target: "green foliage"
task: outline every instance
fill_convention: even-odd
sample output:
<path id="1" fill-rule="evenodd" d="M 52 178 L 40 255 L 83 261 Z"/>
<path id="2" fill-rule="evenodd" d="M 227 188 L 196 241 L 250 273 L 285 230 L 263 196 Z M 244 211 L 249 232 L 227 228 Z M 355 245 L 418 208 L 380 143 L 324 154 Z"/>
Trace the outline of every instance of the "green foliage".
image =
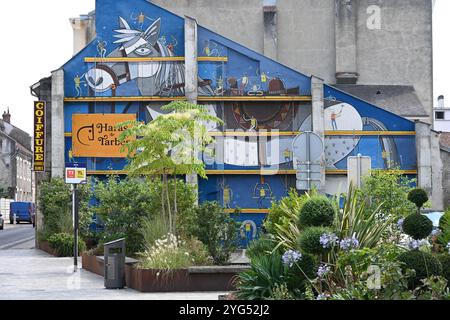
<path id="1" fill-rule="evenodd" d="M 154 215 L 152 216 L 146 216 L 140 218 L 140 227 L 138 231 L 142 235 L 144 247 L 147 249 L 151 248 L 154 245 L 156 240 L 161 239 L 164 235 L 168 234 L 169 230 L 168 226 L 161 215 Z"/>
<path id="2" fill-rule="evenodd" d="M 62 233 L 57 233 L 49 236 L 47 240 L 52 248 L 55 249 L 56 253 L 59 257 L 68 257 L 73 256 L 74 241 L 74 237 L 72 234 Z M 79 239 L 78 244 L 78 250 L 79 254 L 85 251 L 86 247 L 85 242 L 81 239 Z"/>
<path id="3" fill-rule="evenodd" d="M 291 300 L 295 300 L 286 284 L 284 283 L 280 284 L 276 283 L 269 298 L 266 299 L 269 300 L 280 301 Z"/>
<path id="4" fill-rule="evenodd" d="M 441 218 L 439 222 L 439 228 L 441 232 L 442 233 L 438 236 L 437 241 L 441 246 L 446 247 L 449 242 L 450 244 L 450 209 L 449 207 Z"/>
<path id="5" fill-rule="evenodd" d="M 205 246 L 198 239 L 191 238 L 186 241 L 179 238 L 171 234 L 168 234 L 161 239 L 156 240 L 154 245 L 144 252 L 139 254 L 140 258 L 137 267 L 141 269 L 156 269 L 167 272 L 192 266 L 199 266 L 209 264 L 210 260 Z"/>
<path id="6" fill-rule="evenodd" d="M 274 251 L 277 244 L 277 243 L 274 239 L 267 235 L 262 235 L 260 238 L 255 240 L 251 242 L 246 252 L 247 257 L 251 260 L 257 256 L 266 254 L 268 255 L 273 253 Z"/>
<path id="7" fill-rule="evenodd" d="M 304 204 L 300 210 L 299 215 L 299 219 L 300 227 L 316 227 L 323 226 L 327 227 L 332 226 L 335 215 L 335 211 L 334 207 L 328 198 L 321 196 L 314 196 L 307 200 Z"/>
<path id="8" fill-rule="evenodd" d="M 280 284 L 286 283 L 287 277 L 285 270 L 285 266 L 283 265 L 281 255 L 277 254 L 270 255 L 262 255 L 255 257 L 252 261 L 250 266 L 251 268 L 239 274 L 236 283 L 236 288 L 239 290 L 235 293 L 237 298 L 243 300 L 259 300 L 268 299 L 272 297 Z"/>
<path id="9" fill-rule="evenodd" d="M 442 275 L 449 281 L 450 284 L 450 254 L 446 253 L 445 253 L 437 256 L 442 266 L 442 271 L 443 271 Z"/>
<path id="10" fill-rule="evenodd" d="M 414 288 L 420 284 L 420 280 L 427 278 L 431 276 L 440 276 L 442 273 L 442 266 L 438 259 L 429 253 L 416 250 L 412 250 L 403 253 L 398 257 L 399 261 L 404 263 L 404 268 L 414 270 L 416 275 L 410 277 L 410 288 Z"/>
<path id="11" fill-rule="evenodd" d="M 331 229 L 324 227 L 310 227 L 303 230 L 298 239 L 298 245 L 302 252 L 310 254 L 317 255 L 328 252 L 330 250 L 323 247 L 320 243 L 320 237 L 325 233 L 332 233 Z"/>
<path id="12" fill-rule="evenodd" d="M 164 223 L 168 226 L 168 217 L 161 215 L 161 195 L 163 187 L 163 183 L 157 179 L 142 179 L 130 177 L 120 179 L 115 176 L 111 176 L 104 182 L 97 181 L 95 188 L 94 194 L 99 203 L 94 210 L 100 217 L 104 225 L 104 230 L 102 234 L 102 240 L 106 242 L 120 238 L 126 237 L 127 255 L 133 255 L 143 250 L 145 245 L 150 246 L 155 237 L 144 242 L 143 231 L 144 226 L 142 219 L 148 219 L 153 222 L 157 222 L 151 231 L 155 231 L 158 226 L 161 234 L 164 230 Z M 192 189 L 181 181 L 177 180 L 177 203 L 179 214 L 191 209 L 194 203 L 195 195 Z M 172 179 L 169 184 L 172 188 L 175 183 Z M 171 196 L 172 201 L 174 198 L 174 192 Z"/>
<path id="13" fill-rule="evenodd" d="M 237 233 L 238 229 L 237 224 L 228 213 L 225 213 L 223 208 L 216 202 L 204 202 L 197 207 L 178 216 L 177 224 L 180 226 L 180 231 L 183 236 L 194 236 L 204 243 L 207 247 L 209 252 L 213 259 L 215 264 L 226 264 L 231 254 L 236 247 L 237 241 Z"/>
<path id="14" fill-rule="evenodd" d="M 415 213 L 410 215 L 405 218 L 403 224 L 403 231 L 414 239 L 418 240 L 423 239 L 427 237 L 431 234 L 433 227 L 432 221 L 425 216 L 419 213 Z"/>
<path id="15" fill-rule="evenodd" d="M 411 190 L 408 194 L 407 199 L 411 202 L 415 204 L 418 209 L 420 209 L 428 200 L 428 196 L 425 190 L 418 188 Z"/>
<path id="16" fill-rule="evenodd" d="M 373 248 L 378 244 L 394 220 L 394 216 L 386 216 L 381 213 L 383 202 L 379 203 L 378 206 L 368 205 L 368 200 L 367 195 L 357 189 L 352 185 L 350 184 L 348 194 L 344 198 L 344 203 L 343 208 L 338 214 L 335 223 L 335 228 L 338 232 L 340 239 L 348 238 L 355 236 L 358 240 L 361 247 Z M 335 202 L 339 201 L 336 197 Z"/>
<path id="17" fill-rule="evenodd" d="M 43 214 L 43 229 L 41 235 L 43 241 L 53 234 L 62 233 L 73 233 L 72 212 L 72 195 L 71 186 L 65 183 L 64 179 L 60 178 L 53 178 L 47 182 L 41 182 L 39 189 L 38 203 L 39 209 Z M 86 238 L 92 235 L 89 232 L 89 226 L 92 221 L 92 214 L 88 204 L 91 193 L 88 185 L 79 185 L 77 188 L 79 203 L 79 214 L 80 218 L 79 225 L 80 238 Z"/>
<path id="18" fill-rule="evenodd" d="M 264 222 L 264 227 L 268 233 L 272 234 L 276 234 L 280 227 L 286 228 L 292 223 L 297 223 L 299 213 L 303 205 L 307 200 L 309 196 L 303 195 L 299 195 L 296 189 L 291 189 L 289 192 L 287 197 L 285 197 L 278 201 L 272 202 L 271 208 L 269 209 L 269 213 L 266 218 Z"/>
<path id="19" fill-rule="evenodd" d="M 379 211 L 385 216 L 392 217 L 397 220 L 408 215 L 412 212 L 416 210 L 415 206 L 409 201 L 407 201 L 407 196 L 415 180 L 406 178 L 399 169 L 389 171 L 381 170 L 372 170 L 371 175 L 365 178 L 363 186 L 361 191 L 363 195 L 369 199 L 368 210 L 373 211 L 379 207 Z"/>

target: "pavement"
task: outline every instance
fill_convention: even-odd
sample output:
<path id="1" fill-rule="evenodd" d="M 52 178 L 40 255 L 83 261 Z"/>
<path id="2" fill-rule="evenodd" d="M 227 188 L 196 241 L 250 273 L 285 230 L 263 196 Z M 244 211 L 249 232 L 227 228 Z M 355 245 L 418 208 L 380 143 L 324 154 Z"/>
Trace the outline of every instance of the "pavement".
<path id="1" fill-rule="evenodd" d="M 27 241 L 20 245 L 21 249 L 17 248 L 5 250 L 0 250 L 0 300 L 218 300 L 218 296 L 225 292 L 155 293 L 141 293 L 132 289 L 108 290 L 104 288 L 104 278 L 82 269 L 78 269 L 77 273 L 73 273 L 73 258 L 59 258 L 53 257 L 39 250 L 27 248 Z"/>

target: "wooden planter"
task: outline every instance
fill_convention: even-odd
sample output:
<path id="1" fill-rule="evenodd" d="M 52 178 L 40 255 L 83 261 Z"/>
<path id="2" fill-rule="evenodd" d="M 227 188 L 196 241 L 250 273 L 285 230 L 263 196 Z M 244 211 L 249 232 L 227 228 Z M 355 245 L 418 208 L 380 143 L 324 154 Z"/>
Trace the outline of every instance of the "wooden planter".
<path id="1" fill-rule="evenodd" d="M 37 247 L 38 249 L 43 251 L 55 257 L 58 257 L 56 250 L 51 247 L 48 241 L 38 241 L 37 243 Z"/>
<path id="2" fill-rule="evenodd" d="M 84 253 L 82 255 L 82 268 L 86 270 L 101 276 L 104 276 L 104 261 L 98 257 L 94 255 L 88 255 Z"/>
<path id="3" fill-rule="evenodd" d="M 164 275 L 160 270 L 152 269 L 137 269 L 133 264 L 126 264 L 125 269 L 127 287 L 134 289 L 141 292 L 175 292 L 216 291 L 231 291 L 235 290 L 234 283 L 234 277 L 239 273 L 249 268 L 246 266 L 234 266 L 218 267 L 214 266 L 208 267 L 193 267 L 186 269 L 181 269 L 173 270 L 170 276 Z"/>

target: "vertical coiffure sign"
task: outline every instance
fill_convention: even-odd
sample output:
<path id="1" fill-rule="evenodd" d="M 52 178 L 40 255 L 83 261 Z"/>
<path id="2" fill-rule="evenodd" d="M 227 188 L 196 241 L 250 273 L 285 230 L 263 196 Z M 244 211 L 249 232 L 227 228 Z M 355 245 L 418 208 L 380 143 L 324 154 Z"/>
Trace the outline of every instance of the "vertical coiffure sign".
<path id="1" fill-rule="evenodd" d="M 45 102 L 41 101 L 35 101 L 34 104 L 34 153 L 33 170 L 36 172 L 45 172 Z"/>

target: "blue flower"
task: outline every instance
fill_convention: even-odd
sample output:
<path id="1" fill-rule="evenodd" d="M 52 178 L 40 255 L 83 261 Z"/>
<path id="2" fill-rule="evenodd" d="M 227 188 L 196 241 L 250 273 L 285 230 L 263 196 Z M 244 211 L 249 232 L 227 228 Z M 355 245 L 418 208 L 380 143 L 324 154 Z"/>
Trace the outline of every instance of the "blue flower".
<path id="1" fill-rule="evenodd" d="M 418 240 L 413 240 L 409 242 L 408 247 L 412 250 L 416 250 L 420 248 L 420 241 Z"/>
<path id="2" fill-rule="evenodd" d="M 322 279 L 326 276 L 331 272 L 331 267 L 329 265 L 325 264 L 321 264 L 318 269 L 317 272 L 317 276 Z"/>
<path id="3" fill-rule="evenodd" d="M 285 252 L 282 257 L 283 264 L 288 265 L 291 267 L 298 261 L 302 258 L 302 257 L 301 253 L 291 250 L 289 250 Z"/>
<path id="4" fill-rule="evenodd" d="M 317 300 L 326 300 L 331 297 L 330 295 L 325 293 L 326 294 L 319 294 L 316 299 Z"/>
<path id="5" fill-rule="evenodd" d="M 403 232 L 403 228 L 404 218 L 400 218 L 402 219 L 399 219 L 397 223 L 397 228 L 398 226 L 399 230 Z"/>
<path id="6" fill-rule="evenodd" d="M 441 234 L 441 230 L 437 228 L 438 229 L 434 229 L 431 234 L 434 238 L 434 236 L 439 236 Z"/>
<path id="7" fill-rule="evenodd" d="M 320 244 L 326 249 L 333 247 L 339 239 L 338 238 L 334 233 L 325 233 L 321 235 L 320 240 Z"/>
<path id="8" fill-rule="evenodd" d="M 355 249 L 359 246 L 359 242 L 354 236 L 351 238 L 347 238 L 340 241 L 340 248 L 345 251 L 349 251 L 350 250 Z"/>

